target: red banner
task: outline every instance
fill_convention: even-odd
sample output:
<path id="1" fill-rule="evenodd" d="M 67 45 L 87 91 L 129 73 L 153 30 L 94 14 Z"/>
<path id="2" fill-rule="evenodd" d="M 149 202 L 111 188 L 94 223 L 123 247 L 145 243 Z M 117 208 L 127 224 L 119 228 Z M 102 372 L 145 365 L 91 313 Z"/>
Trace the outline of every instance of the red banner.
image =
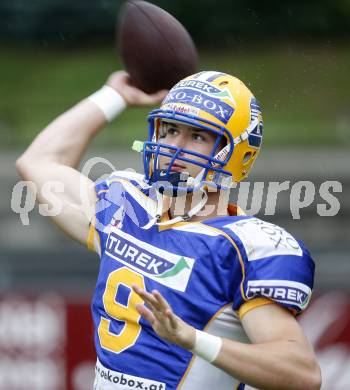
<path id="1" fill-rule="evenodd" d="M 92 338 L 93 338 L 92 325 L 88 302 L 78 303 L 67 301 L 57 294 L 44 294 L 37 296 L 12 295 L 2 295 L 0 299 L 0 390 L 83 390 L 92 389 L 95 360 L 95 356 Z"/>
<path id="2" fill-rule="evenodd" d="M 74 299 L 66 299 L 56 294 L 48 293 L 34 296 L 9 294 L 0 296 L 0 390 L 87 390 L 92 388 L 94 374 L 95 356 L 93 345 L 93 333 L 89 301 L 78 302 Z M 333 292 L 321 296 L 314 300 L 307 312 L 299 319 L 309 339 L 314 346 L 321 366 L 323 381 L 322 389 L 348 390 L 350 386 L 350 296 Z"/>
<path id="3" fill-rule="evenodd" d="M 350 296 L 340 292 L 330 292 L 315 299 L 301 319 L 300 322 L 308 338 L 316 350 L 318 361 L 321 366 L 322 378 L 322 389 L 327 390 L 346 390 L 350 389 Z"/>

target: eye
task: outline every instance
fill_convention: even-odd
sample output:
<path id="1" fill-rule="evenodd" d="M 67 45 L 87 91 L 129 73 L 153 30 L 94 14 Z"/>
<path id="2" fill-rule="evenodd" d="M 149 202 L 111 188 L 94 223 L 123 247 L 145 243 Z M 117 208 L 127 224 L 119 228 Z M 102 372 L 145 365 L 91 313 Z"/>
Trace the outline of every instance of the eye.
<path id="1" fill-rule="evenodd" d="M 177 129 L 173 127 L 169 127 L 166 131 L 166 134 L 173 135 L 177 134 L 178 132 L 178 130 Z"/>
<path id="2" fill-rule="evenodd" d="M 160 138 L 164 138 L 168 136 L 173 136 L 177 134 L 178 132 L 178 130 L 176 128 L 172 127 L 166 127 L 162 129 L 160 136 Z"/>
<path id="3" fill-rule="evenodd" d="M 196 141 L 202 142 L 206 141 L 206 139 L 203 135 L 202 133 L 194 133 L 196 132 L 192 133 L 192 139 Z"/>

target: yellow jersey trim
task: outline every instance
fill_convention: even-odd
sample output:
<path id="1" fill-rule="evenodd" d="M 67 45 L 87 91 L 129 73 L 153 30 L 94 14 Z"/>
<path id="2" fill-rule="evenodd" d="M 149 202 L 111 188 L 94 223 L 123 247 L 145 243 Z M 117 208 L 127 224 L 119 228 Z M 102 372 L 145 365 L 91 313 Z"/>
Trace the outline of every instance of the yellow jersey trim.
<path id="1" fill-rule="evenodd" d="M 227 210 L 228 212 L 228 216 L 244 216 L 246 215 L 242 209 L 238 206 L 234 204 L 228 204 Z M 178 222 L 173 224 L 165 225 L 158 226 L 158 231 L 162 231 L 174 228 L 185 225 L 185 224 L 196 223 L 201 223 L 199 222 L 184 221 L 182 222 Z M 168 210 L 167 213 L 166 211 L 162 216 L 160 222 L 166 222 L 170 219 Z"/>
<path id="2" fill-rule="evenodd" d="M 94 238 L 95 230 L 93 221 L 95 218 L 94 216 L 90 223 L 89 228 L 89 230 L 87 240 L 87 248 L 92 251 L 95 251 L 94 244 Z"/>
<path id="3" fill-rule="evenodd" d="M 217 228 L 208 225 L 202 224 L 203 225 L 211 229 L 224 236 L 232 245 L 235 249 L 237 253 L 239 261 L 241 266 L 242 274 L 242 280 L 240 284 L 240 288 L 242 297 L 246 301 L 248 300 L 245 294 L 243 286 L 245 278 L 245 271 L 244 262 L 240 251 L 237 245 L 234 241 L 228 234 Z"/>
<path id="4" fill-rule="evenodd" d="M 88 235 L 87 240 L 87 247 L 88 249 L 101 255 L 101 246 L 100 237 L 95 227 L 95 224 L 96 218 L 94 214 L 90 222 Z"/>
<path id="5" fill-rule="evenodd" d="M 276 304 L 275 302 L 267 298 L 261 297 L 259 297 L 246 302 L 242 304 L 237 312 L 240 319 L 241 320 L 242 320 L 243 316 L 251 310 L 256 308 L 259 307 L 270 304 Z"/>
<path id="6" fill-rule="evenodd" d="M 235 249 L 236 250 L 241 267 L 242 273 L 242 280 L 240 284 L 241 295 L 245 301 L 249 301 L 248 300 L 245 294 L 243 286 L 245 278 L 245 271 L 244 262 L 240 251 L 237 245 L 229 235 L 221 230 L 217 228 L 215 228 L 209 225 L 204 224 L 200 222 L 192 222 L 188 221 L 190 222 L 179 222 L 172 225 L 158 226 L 159 230 L 160 231 L 173 228 L 177 226 L 182 226 L 180 225 L 188 224 L 201 225 L 201 226 L 214 231 L 220 235 L 224 236 L 232 245 Z M 162 222 L 163 220 L 165 221 L 169 218 L 168 213 L 165 213 L 162 217 Z"/>
<path id="7" fill-rule="evenodd" d="M 184 222 L 178 222 L 173 224 L 165 225 L 157 225 L 158 227 L 158 231 L 160 232 L 166 230 L 167 230 L 181 226 L 183 226 L 194 222 L 188 222 L 182 221 Z M 160 222 L 165 222 L 169 221 L 170 217 L 169 218 L 169 213 L 167 210 L 162 216 Z"/>

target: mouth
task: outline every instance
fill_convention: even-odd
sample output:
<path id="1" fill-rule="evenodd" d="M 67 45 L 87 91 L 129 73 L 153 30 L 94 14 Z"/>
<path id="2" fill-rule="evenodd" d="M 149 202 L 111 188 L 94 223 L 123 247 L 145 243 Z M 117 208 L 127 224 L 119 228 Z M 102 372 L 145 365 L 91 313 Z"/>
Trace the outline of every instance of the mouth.
<path id="1" fill-rule="evenodd" d="M 171 172 L 178 172 L 180 173 L 185 171 L 186 169 L 186 167 L 182 165 L 177 163 L 173 163 L 171 167 Z M 169 163 L 165 164 L 165 169 L 168 169 L 169 165 Z"/>

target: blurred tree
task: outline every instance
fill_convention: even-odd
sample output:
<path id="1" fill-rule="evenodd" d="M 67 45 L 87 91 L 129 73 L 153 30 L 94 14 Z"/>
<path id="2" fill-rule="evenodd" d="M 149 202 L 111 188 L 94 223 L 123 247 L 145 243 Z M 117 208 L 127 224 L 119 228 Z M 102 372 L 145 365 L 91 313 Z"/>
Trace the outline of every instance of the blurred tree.
<path id="1" fill-rule="evenodd" d="M 333 39 L 350 38 L 350 0 L 319 0 L 297 1 L 287 0 L 283 1 L 269 0 L 262 2 L 258 0 L 219 0 L 178 0 L 170 2 L 166 0 L 151 1 L 167 10 L 180 20 L 188 29 L 197 43 L 218 47 L 224 47 L 228 44 L 248 41 L 263 40 L 273 41 L 291 39 L 305 39 L 322 38 Z M 75 44 L 94 39 L 113 40 L 116 16 L 123 0 L 45 0 L 2 0 L 0 4 L 0 15 L 2 22 L 0 26 L 0 41 L 23 41 L 60 43 L 64 40 L 64 45 Z"/>

